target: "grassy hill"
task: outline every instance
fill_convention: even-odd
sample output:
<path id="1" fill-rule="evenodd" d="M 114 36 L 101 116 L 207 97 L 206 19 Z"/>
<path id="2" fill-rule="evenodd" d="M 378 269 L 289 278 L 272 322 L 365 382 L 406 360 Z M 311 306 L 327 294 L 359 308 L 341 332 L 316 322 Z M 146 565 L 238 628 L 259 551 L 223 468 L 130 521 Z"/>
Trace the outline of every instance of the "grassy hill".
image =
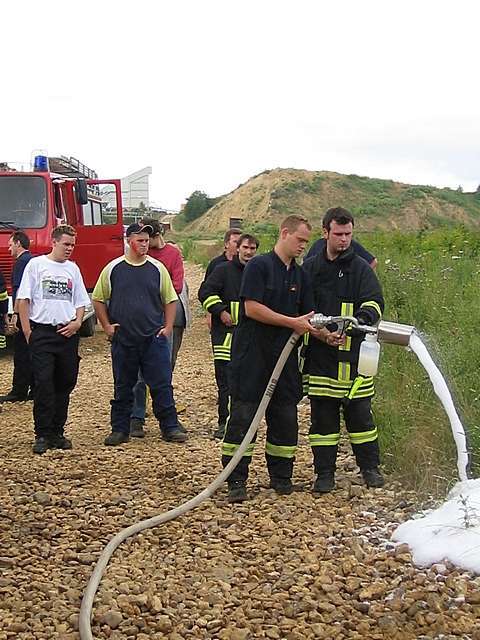
<path id="1" fill-rule="evenodd" d="M 438 227 L 453 223 L 480 227 L 480 195 L 426 186 L 402 184 L 393 181 L 322 171 L 315 172 L 295 169 L 272 169 L 253 177 L 230 193 L 222 197 L 219 202 L 199 218 L 183 228 L 187 233 L 210 234 L 225 230 L 229 225 L 230 217 L 243 218 L 245 227 L 260 223 L 277 224 L 286 216 L 292 214 L 303 214 L 318 227 L 325 210 L 332 206 L 343 206 L 352 211 L 362 230 L 369 231 L 376 229 L 418 230 Z"/>

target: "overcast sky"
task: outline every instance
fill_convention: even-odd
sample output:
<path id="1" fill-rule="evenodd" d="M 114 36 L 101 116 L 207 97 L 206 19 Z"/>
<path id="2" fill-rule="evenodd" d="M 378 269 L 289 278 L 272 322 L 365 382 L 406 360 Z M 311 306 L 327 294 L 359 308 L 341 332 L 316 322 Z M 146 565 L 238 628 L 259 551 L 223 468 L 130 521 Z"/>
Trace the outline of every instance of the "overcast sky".
<path id="1" fill-rule="evenodd" d="M 327 170 L 471 190 L 480 183 L 479 50 L 480 3 L 475 0 L 370 1 L 272 0 L 163 0 L 57 2 L 20 0 L 2 4 L 0 27 L 2 78 L 0 161 L 29 161 L 33 148 L 45 148 L 50 155 L 74 155 L 105 178 L 122 177 L 149 164 L 154 169 L 150 181 L 152 202 L 175 210 L 195 188 L 214 196 L 227 192 L 263 169 L 281 167 Z"/>

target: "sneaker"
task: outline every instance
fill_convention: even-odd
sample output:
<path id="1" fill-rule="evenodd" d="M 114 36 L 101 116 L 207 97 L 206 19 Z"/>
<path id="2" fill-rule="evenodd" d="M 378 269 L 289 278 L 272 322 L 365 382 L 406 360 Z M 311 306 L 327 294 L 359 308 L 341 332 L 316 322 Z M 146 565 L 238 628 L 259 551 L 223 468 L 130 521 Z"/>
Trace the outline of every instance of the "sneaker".
<path id="1" fill-rule="evenodd" d="M 145 438 L 144 423 L 141 419 L 136 418 L 130 418 L 130 437 L 139 438 Z"/>
<path id="2" fill-rule="evenodd" d="M 226 427 L 225 424 L 219 424 L 217 428 L 214 430 L 213 434 L 213 438 L 216 439 L 221 440 L 224 438 L 225 432 Z"/>
<path id="3" fill-rule="evenodd" d="M 270 478 L 270 488 L 275 490 L 276 493 L 280 495 L 288 495 L 292 493 L 294 489 L 291 479 L 287 478 Z"/>
<path id="4" fill-rule="evenodd" d="M 105 438 L 104 443 L 107 446 L 116 446 L 120 445 L 129 441 L 129 435 L 125 433 L 117 431 L 114 431 Z"/>
<path id="5" fill-rule="evenodd" d="M 183 430 L 177 426 L 177 427 L 162 431 L 162 438 L 168 442 L 174 442 L 181 443 L 187 441 L 187 435 L 184 430 Z"/>
<path id="6" fill-rule="evenodd" d="M 238 503 L 247 500 L 247 495 L 246 486 L 245 482 L 241 481 L 236 481 L 238 482 L 233 482 L 228 485 L 228 501 L 231 503 Z"/>
<path id="7" fill-rule="evenodd" d="M 49 442 L 46 437 L 37 437 L 32 448 L 33 453 L 38 454 L 42 454 L 46 452 L 50 447 Z"/>
<path id="8" fill-rule="evenodd" d="M 9 402 L 23 402 L 27 400 L 29 396 L 25 395 L 20 395 L 13 392 L 11 392 L 5 395 L 1 396 L 0 397 L 0 403 Z"/>
<path id="9" fill-rule="evenodd" d="M 183 424 L 179 419 L 178 421 L 178 429 L 182 432 L 186 434 L 187 432 L 187 430 Z"/>
<path id="10" fill-rule="evenodd" d="M 384 486 L 385 482 L 383 477 L 377 467 L 373 468 L 361 470 L 362 475 L 366 484 L 370 488 L 380 488 Z"/>
<path id="11" fill-rule="evenodd" d="M 327 472 L 318 474 L 312 489 L 313 493 L 328 493 L 334 490 L 335 486 L 335 477 L 333 472 Z"/>
<path id="12" fill-rule="evenodd" d="M 56 435 L 49 438 L 49 444 L 50 448 L 65 450 L 69 450 L 73 448 L 72 441 L 68 439 L 63 436 Z"/>

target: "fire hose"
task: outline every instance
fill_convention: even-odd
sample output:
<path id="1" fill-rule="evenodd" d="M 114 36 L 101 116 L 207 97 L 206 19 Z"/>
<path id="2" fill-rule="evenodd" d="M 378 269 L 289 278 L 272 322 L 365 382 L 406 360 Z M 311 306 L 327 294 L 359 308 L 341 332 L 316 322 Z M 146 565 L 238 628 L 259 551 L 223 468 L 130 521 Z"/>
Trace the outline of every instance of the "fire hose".
<path id="1" fill-rule="evenodd" d="M 84 593 L 80 609 L 79 620 L 79 630 L 81 640 L 93 640 L 91 629 L 91 617 L 94 599 L 104 572 L 113 554 L 120 544 L 131 536 L 147 529 L 152 528 L 175 519 L 197 507 L 213 495 L 216 491 L 228 478 L 237 465 L 255 436 L 270 400 L 275 390 L 279 378 L 289 356 L 300 337 L 298 333 L 292 332 L 281 353 L 274 368 L 256 412 L 245 436 L 229 463 L 222 471 L 203 491 L 179 506 L 158 515 L 138 522 L 118 532 L 108 543 L 98 559 Z M 311 325 L 315 328 L 323 327 L 332 323 L 346 323 L 364 333 L 382 333 L 385 341 L 406 346 L 414 327 L 392 323 L 381 322 L 378 327 L 372 327 L 365 325 L 360 326 L 357 319 L 351 316 L 328 316 L 318 313 L 309 318 Z"/>
<path id="2" fill-rule="evenodd" d="M 285 345 L 275 366 L 259 405 L 248 430 L 241 444 L 228 464 L 222 471 L 203 491 L 186 502 L 173 509 L 153 517 L 138 522 L 122 530 L 111 539 L 102 552 L 95 566 L 83 596 L 79 617 L 79 629 L 81 640 L 93 640 L 91 628 L 91 616 L 94 598 L 107 565 L 117 547 L 130 536 L 172 520 L 196 508 L 215 493 L 218 488 L 226 481 L 235 468 L 253 439 L 276 387 L 280 375 L 290 354 L 300 337 L 298 333 L 293 332 Z"/>

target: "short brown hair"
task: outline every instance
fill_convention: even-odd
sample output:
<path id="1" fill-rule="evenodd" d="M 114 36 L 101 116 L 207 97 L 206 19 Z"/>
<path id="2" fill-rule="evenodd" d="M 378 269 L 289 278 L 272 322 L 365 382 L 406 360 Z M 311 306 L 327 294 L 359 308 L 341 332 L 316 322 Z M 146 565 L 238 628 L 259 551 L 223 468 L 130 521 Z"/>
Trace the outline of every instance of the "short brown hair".
<path id="1" fill-rule="evenodd" d="M 73 237 L 77 236 L 75 228 L 67 224 L 63 224 L 58 226 L 53 229 L 51 235 L 52 239 L 59 240 L 65 234 Z"/>
<path id="2" fill-rule="evenodd" d="M 225 244 L 230 240 L 232 235 L 241 235 L 243 231 L 239 228 L 233 228 L 235 227 L 228 229 L 224 236 L 224 244 Z"/>
<path id="3" fill-rule="evenodd" d="M 354 227 L 354 219 L 352 214 L 348 210 L 341 207 L 334 207 L 328 209 L 325 214 L 322 221 L 322 225 L 325 230 L 330 231 L 331 222 L 334 221 L 340 225 L 345 225 L 351 223 Z"/>
<path id="4" fill-rule="evenodd" d="M 253 235 L 249 233 L 244 233 L 238 238 L 237 242 L 237 246 L 240 247 L 240 246 L 245 240 L 249 242 L 251 244 L 255 244 L 257 249 L 258 249 L 259 245 L 260 244 L 258 239 Z"/>
<path id="5" fill-rule="evenodd" d="M 290 234 L 296 231 L 301 224 L 305 225 L 311 232 L 312 227 L 308 220 L 304 217 L 299 215 L 291 215 L 282 221 L 280 225 L 280 231 L 285 228 L 287 229 Z"/>
<path id="6" fill-rule="evenodd" d="M 17 230 L 11 234 L 11 238 L 13 242 L 17 243 L 18 242 L 21 246 L 23 248 L 27 250 L 29 249 L 30 244 L 30 240 L 27 234 L 21 230 Z"/>

